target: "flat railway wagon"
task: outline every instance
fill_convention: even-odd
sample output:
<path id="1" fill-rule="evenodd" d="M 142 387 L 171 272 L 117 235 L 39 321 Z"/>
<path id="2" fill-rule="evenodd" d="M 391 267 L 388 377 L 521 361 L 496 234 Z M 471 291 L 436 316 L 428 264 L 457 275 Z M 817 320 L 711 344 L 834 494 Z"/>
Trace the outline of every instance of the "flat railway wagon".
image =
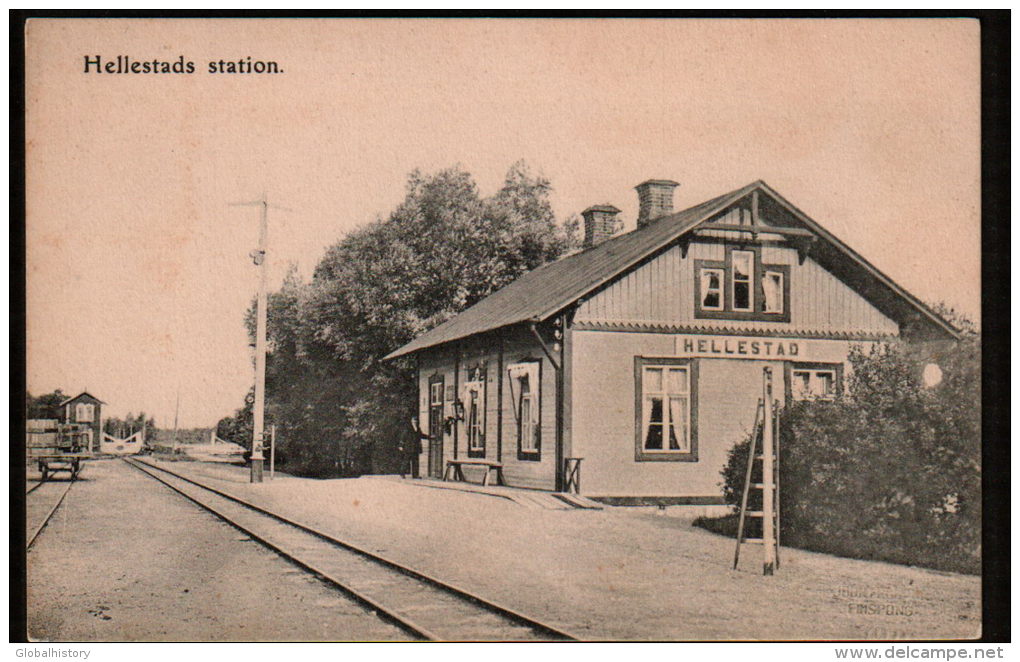
<path id="1" fill-rule="evenodd" d="M 77 424 L 58 424 L 44 429 L 28 430 L 26 437 L 26 455 L 29 462 L 37 465 L 44 482 L 51 474 L 62 471 L 70 472 L 72 479 L 77 478 L 85 461 L 92 457 L 92 453 L 89 449 L 89 429 L 87 425 Z"/>

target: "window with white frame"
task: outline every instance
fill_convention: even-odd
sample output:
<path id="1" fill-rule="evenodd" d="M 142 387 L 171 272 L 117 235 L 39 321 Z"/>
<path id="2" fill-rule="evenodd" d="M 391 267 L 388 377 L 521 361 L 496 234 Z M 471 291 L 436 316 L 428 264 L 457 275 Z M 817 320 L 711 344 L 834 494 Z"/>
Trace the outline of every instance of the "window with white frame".
<path id="1" fill-rule="evenodd" d="M 719 268 L 703 268 L 700 273 L 701 295 L 701 307 L 705 310 L 723 310 L 723 296 L 724 270 Z"/>
<path id="2" fill-rule="evenodd" d="M 732 288 L 731 300 L 733 311 L 754 311 L 754 297 L 753 278 L 755 258 L 755 253 L 751 251 L 735 250 L 732 253 L 732 276 L 731 280 Z"/>
<path id="3" fill-rule="evenodd" d="M 469 455 L 484 456 L 485 450 L 485 384 L 484 379 L 474 379 L 465 383 L 464 388 L 464 396 L 465 418 Z"/>
<path id="4" fill-rule="evenodd" d="M 540 460 L 541 441 L 540 430 L 540 363 L 536 361 L 529 361 L 508 366 L 511 394 L 517 426 L 518 458 L 524 460 Z"/>
<path id="5" fill-rule="evenodd" d="M 94 405 L 92 404 L 80 403 L 76 405 L 76 413 L 75 417 L 77 422 L 93 422 L 94 418 Z"/>
<path id="6" fill-rule="evenodd" d="M 782 313 L 784 309 L 784 273 L 780 271 L 766 270 L 762 276 L 763 310 L 764 313 Z"/>
<path id="7" fill-rule="evenodd" d="M 693 362 L 683 359 L 657 359 L 638 357 L 636 375 L 637 399 L 637 437 L 636 456 L 637 460 L 696 460 L 696 438 L 694 421 L 695 403 L 694 393 L 695 385 Z"/>
<path id="8" fill-rule="evenodd" d="M 762 262 L 762 247 L 754 244 L 742 244 L 725 247 L 725 260 L 694 260 L 695 274 L 695 318 L 707 319 L 756 320 L 778 322 L 790 322 L 790 265 L 768 264 Z"/>
<path id="9" fill-rule="evenodd" d="M 441 440 L 443 433 L 444 391 L 444 379 L 438 374 L 432 376 L 429 381 L 428 400 L 428 405 L 426 409 L 427 418 L 426 429 L 431 439 L 436 440 Z"/>
<path id="10" fill-rule="evenodd" d="M 823 365 L 816 365 L 794 364 L 791 369 L 791 396 L 793 400 L 831 400 L 839 393 L 842 369 L 839 364 Z"/>

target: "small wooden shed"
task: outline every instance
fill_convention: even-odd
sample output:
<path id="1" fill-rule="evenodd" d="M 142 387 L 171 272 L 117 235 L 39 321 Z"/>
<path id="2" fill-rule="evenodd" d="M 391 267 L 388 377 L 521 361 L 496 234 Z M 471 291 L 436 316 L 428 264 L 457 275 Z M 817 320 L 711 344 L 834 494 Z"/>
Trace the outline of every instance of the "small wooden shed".
<path id="1" fill-rule="evenodd" d="M 88 449 L 91 453 L 99 450 L 102 437 L 102 407 L 105 403 L 86 391 L 83 392 L 60 403 L 62 419 L 64 423 L 83 424 L 89 427 L 89 438 Z"/>

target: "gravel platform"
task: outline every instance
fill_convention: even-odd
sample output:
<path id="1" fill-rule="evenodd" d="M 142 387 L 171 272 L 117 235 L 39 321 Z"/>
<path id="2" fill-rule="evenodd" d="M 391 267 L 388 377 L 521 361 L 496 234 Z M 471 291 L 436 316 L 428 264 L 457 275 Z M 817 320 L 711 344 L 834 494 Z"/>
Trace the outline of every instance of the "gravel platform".
<path id="1" fill-rule="evenodd" d="M 527 509 L 505 499 L 460 491 L 428 489 L 395 477 L 324 480 L 304 479 L 278 474 L 275 481 L 252 486 L 244 467 L 188 462 L 164 463 L 177 471 L 207 480 L 225 491 L 268 507 L 579 635 L 596 640 L 789 640 L 966 639 L 980 635 L 980 578 L 878 562 L 853 560 L 783 547 L 780 568 L 774 577 L 761 576 L 761 547 L 745 546 L 739 571 L 732 570 L 733 541 L 697 528 L 678 516 L 659 516 L 649 509 L 608 507 L 603 511 Z"/>

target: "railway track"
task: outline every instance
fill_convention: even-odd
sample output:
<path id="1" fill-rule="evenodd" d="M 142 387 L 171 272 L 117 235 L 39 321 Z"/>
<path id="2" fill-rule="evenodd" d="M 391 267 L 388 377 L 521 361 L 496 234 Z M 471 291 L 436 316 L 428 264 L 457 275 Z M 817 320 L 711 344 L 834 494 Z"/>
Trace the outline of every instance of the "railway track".
<path id="1" fill-rule="evenodd" d="M 126 462 L 326 582 L 418 639 L 434 641 L 537 641 L 578 640 L 574 635 L 345 541 L 165 468 L 134 459 L 124 458 Z"/>
<path id="2" fill-rule="evenodd" d="M 26 491 L 26 550 L 31 548 L 40 534 L 64 500 L 76 479 L 72 478 L 66 481 L 54 481 L 50 479 L 41 481 Z"/>

